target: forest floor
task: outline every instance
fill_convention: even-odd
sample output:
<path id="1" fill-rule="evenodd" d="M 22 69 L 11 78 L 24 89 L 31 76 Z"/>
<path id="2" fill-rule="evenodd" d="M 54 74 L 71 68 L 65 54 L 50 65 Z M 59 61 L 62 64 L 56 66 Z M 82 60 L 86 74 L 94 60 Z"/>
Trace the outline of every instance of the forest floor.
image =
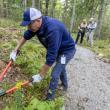
<path id="1" fill-rule="evenodd" d="M 68 73 L 68 77 L 69 87 L 68 91 L 65 95 L 65 109 L 68 110 L 110 110 L 110 63 L 105 63 L 101 60 L 99 60 L 98 56 L 94 53 L 88 49 L 87 49 L 77 46 L 77 51 L 74 58 L 71 60 L 67 67 Z"/>

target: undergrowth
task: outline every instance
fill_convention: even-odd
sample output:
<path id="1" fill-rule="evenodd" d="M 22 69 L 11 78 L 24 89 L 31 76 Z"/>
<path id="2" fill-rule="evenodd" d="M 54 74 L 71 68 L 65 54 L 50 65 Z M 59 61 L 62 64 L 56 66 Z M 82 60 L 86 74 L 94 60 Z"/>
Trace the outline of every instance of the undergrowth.
<path id="1" fill-rule="evenodd" d="M 60 98 L 58 93 L 56 96 L 58 97 L 55 100 L 51 101 L 44 101 L 44 100 L 46 96 L 46 92 L 48 89 L 48 87 L 50 79 L 50 75 L 51 69 L 43 80 L 40 82 L 42 83 L 34 84 L 33 87 L 24 88 L 17 91 L 13 94 L 8 96 L 3 97 L 4 106 L 4 110 L 60 110 L 63 105 L 64 101 L 64 100 L 61 96 Z M 15 66 L 19 67 L 22 71 L 21 75 L 22 74 L 23 74 L 27 76 L 29 78 L 33 75 L 38 73 L 39 68 L 45 63 L 45 56 L 46 50 L 39 44 L 40 43 L 33 38 L 32 40 L 27 42 L 23 47 L 20 52 L 20 55 L 17 56 L 16 62 L 14 62 L 14 66 Z M 16 22 L 9 20 L 1 20 L 0 22 L 0 26 L 3 28 L 0 28 L 1 31 L 0 32 L 1 39 L 0 40 L 0 59 L 3 61 L 9 61 L 9 57 L 10 53 L 15 47 L 23 34 L 22 32 L 26 29 L 25 28 L 21 28 Z M 2 86 L 5 90 L 11 87 L 11 86 L 7 84 L 8 83 L 3 83 Z M 12 86 L 17 84 L 16 83 L 16 81 L 14 85 L 13 83 Z"/>
<path id="2" fill-rule="evenodd" d="M 84 36 L 84 40 L 82 44 L 79 43 L 80 42 L 80 38 L 79 38 L 78 45 L 82 46 L 89 49 L 93 51 L 97 54 L 102 56 L 102 57 L 110 59 L 110 39 L 109 38 L 107 39 L 94 39 L 94 42 L 93 47 L 90 47 L 90 46 L 89 42 L 87 45 L 86 40 L 86 36 Z M 74 39 L 75 41 L 76 39 L 77 34 L 75 33 L 72 34 Z"/>

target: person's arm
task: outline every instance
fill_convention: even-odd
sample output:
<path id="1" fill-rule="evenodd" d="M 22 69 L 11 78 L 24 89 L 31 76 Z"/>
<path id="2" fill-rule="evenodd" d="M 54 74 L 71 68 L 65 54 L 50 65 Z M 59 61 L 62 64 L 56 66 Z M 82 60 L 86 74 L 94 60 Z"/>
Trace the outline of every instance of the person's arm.
<path id="1" fill-rule="evenodd" d="M 80 23 L 78 28 L 81 32 L 82 31 L 81 27 L 82 29 L 82 23 L 81 25 Z"/>
<path id="2" fill-rule="evenodd" d="M 24 32 L 24 36 L 23 36 L 14 50 L 15 51 L 19 50 L 25 43 L 26 41 L 32 38 L 35 34 L 35 33 L 29 30 L 28 30 Z"/>
<path id="3" fill-rule="evenodd" d="M 23 45 L 26 41 L 27 40 L 31 39 L 35 34 L 35 33 L 29 30 L 28 30 L 24 32 L 24 35 L 21 39 L 18 44 L 12 52 L 11 51 L 10 58 L 11 60 L 15 61 L 16 59 L 17 54 L 19 50 Z"/>
<path id="4" fill-rule="evenodd" d="M 23 36 L 14 50 L 15 51 L 21 50 L 20 49 L 23 45 L 24 43 L 25 45 L 26 40 Z"/>
<path id="5" fill-rule="evenodd" d="M 61 36 L 62 36 L 60 32 L 57 30 L 54 31 L 49 33 L 48 38 L 48 45 L 46 57 L 46 62 L 41 68 L 39 71 L 39 73 L 43 78 L 45 76 L 48 71 L 51 67 L 52 65 L 55 61 L 58 53 L 59 47 L 61 43 L 60 37 L 62 40 Z"/>
<path id="6" fill-rule="evenodd" d="M 79 31 L 80 30 L 80 26 L 78 26 Z"/>
<path id="7" fill-rule="evenodd" d="M 91 25 L 89 29 L 94 30 L 95 30 L 95 29 L 97 25 L 96 23 L 95 23 Z"/>
<path id="8" fill-rule="evenodd" d="M 97 27 L 97 23 L 95 21 L 93 28 L 95 29 Z"/>
<path id="9" fill-rule="evenodd" d="M 51 67 L 52 66 L 50 66 L 46 64 L 44 64 L 40 69 L 38 73 L 42 76 L 40 77 L 44 77 Z"/>
<path id="10" fill-rule="evenodd" d="M 80 30 L 81 23 L 80 25 L 79 23 L 78 28 Z"/>

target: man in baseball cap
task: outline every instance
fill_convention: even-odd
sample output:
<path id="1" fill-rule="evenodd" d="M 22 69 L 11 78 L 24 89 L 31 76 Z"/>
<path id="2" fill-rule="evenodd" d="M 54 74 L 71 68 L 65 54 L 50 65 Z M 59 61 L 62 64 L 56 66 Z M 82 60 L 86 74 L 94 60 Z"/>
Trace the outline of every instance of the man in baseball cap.
<path id="1" fill-rule="evenodd" d="M 34 8 L 28 8 L 28 9 L 24 11 L 23 18 L 23 20 L 21 24 L 19 25 L 23 26 L 27 26 L 35 20 L 41 18 L 42 15 L 40 11 Z"/>
<path id="2" fill-rule="evenodd" d="M 29 8 L 25 10 L 23 16 L 23 20 L 21 24 L 21 26 L 28 26 L 28 29 L 25 31 L 23 36 L 18 44 L 15 49 L 11 52 L 10 57 L 11 59 L 15 61 L 17 52 L 23 45 L 26 41 L 37 35 L 37 36 L 39 40 L 47 50 L 46 55 L 46 60 L 44 64 L 40 69 L 38 73 L 32 76 L 32 82 L 35 83 L 39 82 L 44 78 L 50 67 L 52 67 L 53 63 L 56 62 L 56 63 L 52 70 L 50 83 L 48 92 L 47 97 L 48 100 L 51 100 L 55 98 L 55 92 L 57 88 L 59 79 L 61 80 L 63 88 L 63 90 L 67 90 L 68 86 L 66 70 L 66 66 L 68 62 L 72 59 L 76 51 L 75 46 L 74 40 L 73 39 L 63 23 L 53 18 L 51 18 L 47 16 L 42 16 L 41 12 L 38 10 L 34 8 Z"/>

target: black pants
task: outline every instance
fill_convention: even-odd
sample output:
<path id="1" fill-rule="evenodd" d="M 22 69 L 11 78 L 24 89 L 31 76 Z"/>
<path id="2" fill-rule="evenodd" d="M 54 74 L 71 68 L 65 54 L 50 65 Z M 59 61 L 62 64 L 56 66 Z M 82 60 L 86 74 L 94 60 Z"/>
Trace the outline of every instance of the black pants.
<path id="1" fill-rule="evenodd" d="M 77 37 L 75 42 L 77 45 L 77 43 L 79 39 L 79 37 L 81 37 L 80 42 L 82 44 L 85 33 L 85 32 L 78 31 Z"/>

